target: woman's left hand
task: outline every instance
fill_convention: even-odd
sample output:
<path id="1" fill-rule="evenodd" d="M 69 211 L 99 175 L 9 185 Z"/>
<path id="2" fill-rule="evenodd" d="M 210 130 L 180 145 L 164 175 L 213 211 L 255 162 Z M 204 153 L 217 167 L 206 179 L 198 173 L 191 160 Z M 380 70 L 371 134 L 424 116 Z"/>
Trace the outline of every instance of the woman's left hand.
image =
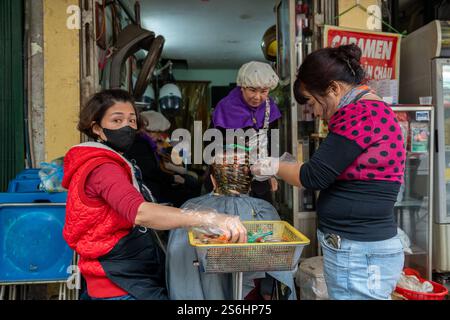
<path id="1" fill-rule="evenodd" d="M 271 186 L 271 190 L 272 192 L 276 192 L 278 189 L 278 182 L 276 178 L 271 178 L 270 181 Z"/>
<path id="2" fill-rule="evenodd" d="M 178 175 L 174 175 L 174 182 L 177 184 L 183 184 L 185 183 L 185 179 L 182 176 Z"/>

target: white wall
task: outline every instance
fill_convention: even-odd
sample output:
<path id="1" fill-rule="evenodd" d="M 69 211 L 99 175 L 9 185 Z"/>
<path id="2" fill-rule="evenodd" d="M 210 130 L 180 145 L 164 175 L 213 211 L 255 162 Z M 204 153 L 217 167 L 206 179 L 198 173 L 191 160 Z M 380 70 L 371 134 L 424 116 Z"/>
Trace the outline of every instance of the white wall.
<path id="1" fill-rule="evenodd" d="M 235 83 L 238 70 L 222 69 L 174 69 L 173 73 L 176 80 L 206 81 L 210 81 L 211 82 L 210 86 L 227 86 L 231 83 Z"/>

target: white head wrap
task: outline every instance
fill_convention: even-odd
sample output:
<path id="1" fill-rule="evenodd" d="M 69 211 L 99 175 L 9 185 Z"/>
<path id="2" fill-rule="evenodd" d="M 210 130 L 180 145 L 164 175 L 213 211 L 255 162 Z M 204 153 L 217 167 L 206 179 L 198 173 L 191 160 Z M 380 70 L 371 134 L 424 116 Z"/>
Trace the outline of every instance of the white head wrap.
<path id="1" fill-rule="evenodd" d="M 148 124 L 146 127 L 146 130 L 151 131 L 158 131 L 163 132 L 169 129 L 170 128 L 170 124 L 169 120 L 160 113 L 152 110 L 151 111 L 147 111 L 141 112 L 141 116 L 147 120 Z"/>
<path id="2" fill-rule="evenodd" d="M 266 63 L 255 61 L 251 61 L 241 66 L 237 78 L 237 85 L 241 87 L 267 88 L 269 88 L 272 90 L 276 88 L 279 82 L 279 78 L 270 65 Z"/>

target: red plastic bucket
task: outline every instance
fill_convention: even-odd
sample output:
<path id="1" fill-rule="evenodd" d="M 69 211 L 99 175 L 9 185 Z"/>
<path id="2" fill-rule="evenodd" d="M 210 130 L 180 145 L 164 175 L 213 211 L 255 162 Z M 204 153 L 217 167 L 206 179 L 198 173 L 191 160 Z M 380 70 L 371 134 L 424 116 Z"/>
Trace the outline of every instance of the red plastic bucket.
<path id="1" fill-rule="evenodd" d="M 395 292 L 401 295 L 409 300 L 444 300 L 448 292 L 447 288 L 440 284 L 432 281 L 428 281 L 433 285 L 433 289 L 434 289 L 432 293 L 428 293 L 418 292 L 398 287 L 396 287 Z M 404 270 L 405 275 L 413 275 L 417 277 L 421 283 L 428 280 L 422 278 L 417 270 L 406 268 Z"/>

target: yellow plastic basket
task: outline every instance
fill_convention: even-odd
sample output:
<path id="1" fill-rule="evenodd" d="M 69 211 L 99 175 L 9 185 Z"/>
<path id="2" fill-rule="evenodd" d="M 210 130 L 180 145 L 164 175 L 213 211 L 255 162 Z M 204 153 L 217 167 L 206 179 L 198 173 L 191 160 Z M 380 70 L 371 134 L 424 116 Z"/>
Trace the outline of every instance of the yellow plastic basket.
<path id="1" fill-rule="evenodd" d="M 200 266 L 204 272 L 213 273 L 249 272 L 256 271 L 287 271 L 295 269 L 304 247 L 310 243 L 309 239 L 285 221 L 242 221 L 248 231 L 254 232 L 259 228 L 263 227 L 273 232 L 275 238 L 289 239 L 285 242 L 272 242 L 260 243 L 200 244 L 195 241 L 195 236 L 193 232 L 189 232 L 189 242 L 191 246 L 195 247 Z"/>

